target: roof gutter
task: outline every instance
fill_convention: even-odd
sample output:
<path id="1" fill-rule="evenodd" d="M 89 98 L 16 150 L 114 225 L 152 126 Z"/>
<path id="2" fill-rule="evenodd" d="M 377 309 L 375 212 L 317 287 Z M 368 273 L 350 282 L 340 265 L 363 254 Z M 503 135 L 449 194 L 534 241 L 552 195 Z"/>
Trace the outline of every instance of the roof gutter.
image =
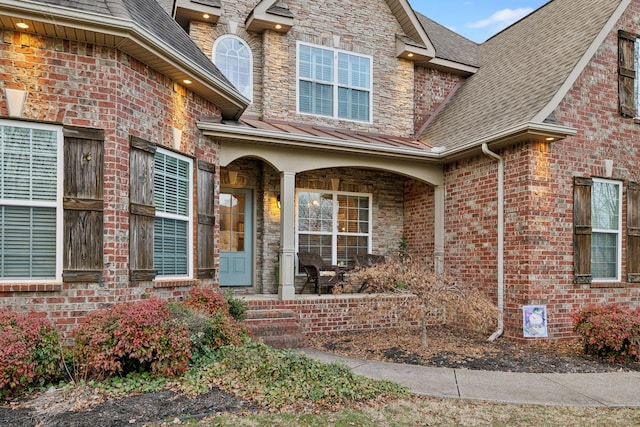
<path id="1" fill-rule="evenodd" d="M 497 246 L 498 244 L 497 281 L 498 315 L 498 328 L 488 339 L 488 341 L 494 341 L 503 334 L 504 330 L 504 159 L 495 153 L 490 151 L 486 143 L 482 143 L 482 149 L 483 153 L 492 158 L 498 161 L 498 210 L 497 214 L 498 218 L 498 238 Z"/>

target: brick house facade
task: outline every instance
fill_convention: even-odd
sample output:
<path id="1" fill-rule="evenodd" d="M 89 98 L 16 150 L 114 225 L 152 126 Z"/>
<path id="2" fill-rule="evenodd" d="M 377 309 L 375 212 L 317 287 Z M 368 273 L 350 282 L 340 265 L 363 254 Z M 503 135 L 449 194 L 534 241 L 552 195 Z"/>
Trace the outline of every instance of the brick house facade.
<path id="1" fill-rule="evenodd" d="M 619 88 L 635 87 L 633 73 L 621 72 L 619 63 L 634 68 L 633 59 L 629 65 L 621 53 L 639 34 L 640 0 L 554 0 L 479 46 L 413 11 L 406 0 L 361 1 L 358 8 L 347 11 L 340 2 L 291 2 L 231 0 L 205 3 L 139 0 L 125 4 L 125 15 L 107 2 L 67 2 L 87 16 L 86 23 L 54 2 L 31 2 L 24 9 L 16 0 L 1 6 L 0 81 L 6 94 L 0 99 L 0 127 L 29 127 L 29 122 L 57 132 L 69 147 L 73 132 L 92 132 L 102 158 L 103 170 L 93 190 L 103 196 L 85 198 L 65 193 L 67 199 L 81 199 L 75 206 L 60 196 L 58 214 L 70 236 L 83 235 L 82 226 L 69 226 L 78 215 L 93 218 L 91 234 L 103 237 L 55 254 L 57 271 L 51 280 L 17 279 L 0 274 L 0 307 L 47 312 L 58 324 L 71 326 L 91 310 L 119 301 L 141 299 L 155 294 L 168 299 L 181 299 L 194 284 L 226 286 L 250 299 L 253 296 L 272 297 L 254 303 L 258 307 L 298 307 L 308 332 L 364 328 L 348 321 L 347 311 L 330 306 L 326 296 L 310 302 L 299 297 L 306 278 L 297 268 L 296 251 L 319 251 L 329 263 L 350 263 L 356 253 L 394 254 L 405 235 L 413 258 L 481 288 L 503 308 L 499 333 L 522 338 L 523 305 L 546 305 L 550 338 L 572 336 L 570 314 L 589 303 L 619 302 L 637 306 L 640 296 L 635 280 L 640 257 L 635 221 L 639 202 L 637 96 Z M 167 160 L 190 167 L 176 182 L 190 181 L 183 214 L 148 197 L 154 192 L 169 192 L 156 181 L 144 181 L 144 171 L 164 166 Z M 617 227 L 578 223 L 602 189 L 620 189 Z M 172 234 L 157 224 L 185 223 L 185 259 L 179 251 L 146 247 L 151 228 L 158 242 Z M 25 109 L 18 116 L 9 111 L 9 92 L 26 91 Z M 145 17 L 151 11 L 162 19 L 149 28 Z M 594 202 L 596 222 L 609 211 Z M 75 40 L 54 27 L 78 29 Z M 561 44 L 556 35 L 571 30 L 572 38 Z M 164 270 L 165 257 L 181 268 Z M 238 55 L 236 70 L 225 61 Z M 80 164 L 86 153 L 64 164 Z M 15 23 L 25 21 L 32 26 L 22 30 Z M 94 266 L 82 265 L 87 252 Z"/>

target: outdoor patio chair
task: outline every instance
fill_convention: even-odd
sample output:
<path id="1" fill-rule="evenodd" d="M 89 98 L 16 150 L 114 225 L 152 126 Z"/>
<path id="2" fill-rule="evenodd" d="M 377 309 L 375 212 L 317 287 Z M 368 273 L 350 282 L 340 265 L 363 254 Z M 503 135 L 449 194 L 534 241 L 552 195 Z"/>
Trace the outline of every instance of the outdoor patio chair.
<path id="1" fill-rule="evenodd" d="M 375 265 L 384 264 L 386 260 L 385 255 L 365 254 L 357 254 L 354 260 L 356 269 L 365 268 L 371 267 Z M 361 285 L 357 292 L 362 292 L 366 288 L 367 284 L 367 279 Z"/>
<path id="2" fill-rule="evenodd" d="M 306 281 L 301 291 L 303 293 L 308 284 L 313 284 L 318 295 L 322 295 L 322 287 L 332 290 L 333 286 L 342 281 L 344 276 L 344 270 L 337 266 L 326 264 L 320 255 L 316 253 L 306 252 L 298 252 L 298 257 L 300 265 L 307 275 Z"/>

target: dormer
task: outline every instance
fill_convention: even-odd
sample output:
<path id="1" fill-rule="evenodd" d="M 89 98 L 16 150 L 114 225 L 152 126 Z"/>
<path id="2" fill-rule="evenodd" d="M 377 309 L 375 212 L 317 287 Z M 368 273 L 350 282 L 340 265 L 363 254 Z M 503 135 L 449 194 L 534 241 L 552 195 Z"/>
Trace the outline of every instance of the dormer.
<path id="1" fill-rule="evenodd" d="M 213 24 L 217 23 L 220 16 L 222 7 L 221 0 L 176 0 L 176 4 L 174 12 L 175 19 L 185 31 L 188 31 L 190 21 L 201 21 Z"/>
<path id="2" fill-rule="evenodd" d="M 281 5 L 278 5 L 279 1 L 269 0 L 262 0 L 250 13 L 245 22 L 246 28 L 249 31 L 260 33 L 266 30 L 270 30 L 282 33 L 287 33 L 293 25 L 293 15 L 289 9 Z"/>

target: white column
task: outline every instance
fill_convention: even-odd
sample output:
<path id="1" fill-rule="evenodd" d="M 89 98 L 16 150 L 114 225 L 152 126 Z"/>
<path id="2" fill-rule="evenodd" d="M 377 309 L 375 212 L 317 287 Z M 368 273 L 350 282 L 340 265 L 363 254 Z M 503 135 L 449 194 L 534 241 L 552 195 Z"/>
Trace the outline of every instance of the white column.
<path id="1" fill-rule="evenodd" d="M 445 222 L 444 218 L 445 206 L 445 187 L 441 185 L 434 188 L 434 255 L 433 253 L 434 261 L 434 272 L 441 275 L 444 271 L 445 241 Z"/>
<path id="2" fill-rule="evenodd" d="M 296 256 L 295 251 L 295 219 L 294 214 L 295 192 L 295 173 L 286 171 L 281 173 L 280 182 L 280 201 L 281 205 L 280 214 L 280 257 L 278 294 L 280 300 L 291 300 L 295 298 L 294 276 L 295 260 Z"/>

